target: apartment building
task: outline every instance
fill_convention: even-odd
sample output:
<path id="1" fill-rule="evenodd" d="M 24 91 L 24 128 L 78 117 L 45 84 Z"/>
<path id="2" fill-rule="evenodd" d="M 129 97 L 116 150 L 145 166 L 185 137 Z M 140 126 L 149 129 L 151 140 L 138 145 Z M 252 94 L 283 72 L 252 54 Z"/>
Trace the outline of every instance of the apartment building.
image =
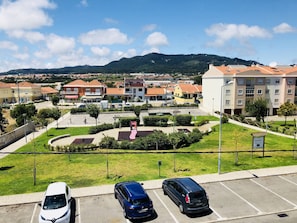
<path id="1" fill-rule="evenodd" d="M 202 76 L 203 96 L 203 108 L 207 110 L 211 113 L 222 110 L 222 112 L 230 114 L 245 114 L 245 109 L 247 102 L 253 102 L 255 99 L 262 98 L 268 101 L 269 115 L 276 115 L 279 107 L 286 102 L 297 103 L 297 92 L 296 90 L 297 66 L 280 66 L 274 67 L 258 65 L 247 66 L 241 65 L 216 66 L 210 65 L 208 71 Z"/>

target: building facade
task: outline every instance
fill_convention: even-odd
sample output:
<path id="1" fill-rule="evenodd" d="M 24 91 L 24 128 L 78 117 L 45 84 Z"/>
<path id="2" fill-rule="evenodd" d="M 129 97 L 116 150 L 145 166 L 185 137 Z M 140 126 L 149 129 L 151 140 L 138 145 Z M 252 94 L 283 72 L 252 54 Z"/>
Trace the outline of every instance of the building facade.
<path id="1" fill-rule="evenodd" d="M 202 76 L 203 94 L 203 107 L 211 113 L 222 110 L 222 112 L 230 114 L 245 114 L 245 108 L 248 103 L 260 98 L 265 99 L 268 104 L 268 115 L 276 115 L 279 107 L 286 102 L 297 103 L 297 92 L 296 90 L 297 66 L 285 66 L 273 67 L 257 65 L 248 66 L 240 65 L 216 66 L 210 65 L 209 70 Z"/>

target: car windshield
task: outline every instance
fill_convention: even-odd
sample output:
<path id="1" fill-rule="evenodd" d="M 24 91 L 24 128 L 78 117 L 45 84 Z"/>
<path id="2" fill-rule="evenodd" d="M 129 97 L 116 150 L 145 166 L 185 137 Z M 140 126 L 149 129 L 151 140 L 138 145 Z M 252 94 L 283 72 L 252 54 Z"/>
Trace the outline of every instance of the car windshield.
<path id="1" fill-rule="evenodd" d="M 65 206 L 66 206 L 66 199 L 64 194 L 60 194 L 58 195 L 46 196 L 43 207 L 43 209 L 47 210 L 52 209 L 56 209 L 61 208 Z"/>
<path id="2" fill-rule="evenodd" d="M 149 201 L 149 198 L 147 197 L 139 199 L 134 199 L 132 202 L 133 205 L 140 205 L 146 203 L 150 202 Z"/>

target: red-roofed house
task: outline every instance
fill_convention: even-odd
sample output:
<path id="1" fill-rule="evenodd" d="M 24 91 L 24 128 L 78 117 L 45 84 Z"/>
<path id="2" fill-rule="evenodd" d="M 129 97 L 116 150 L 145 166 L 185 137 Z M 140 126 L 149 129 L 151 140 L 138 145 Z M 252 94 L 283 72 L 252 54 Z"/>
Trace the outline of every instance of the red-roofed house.
<path id="1" fill-rule="evenodd" d="M 89 102 L 100 102 L 105 93 L 106 89 L 106 85 L 105 85 L 101 83 L 97 80 L 93 80 L 89 82 L 88 82 L 81 80 L 75 80 L 63 86 L 63 90 L 61 93 L 65 101 L 72 102 L 80 101 Z"/>
<path id="2" fill-rule="evenodd" d="M 183 104 L 188 103 L 193 104 L 197 102 L 198 98 L 200 98 L 202 94 L 202 86 L 198 85 L 194 85 L 190 84 L 180 83 L 181 84 L 177 84 L 174 91 L 174 99 L 175 103 L 179 104 Z"/>

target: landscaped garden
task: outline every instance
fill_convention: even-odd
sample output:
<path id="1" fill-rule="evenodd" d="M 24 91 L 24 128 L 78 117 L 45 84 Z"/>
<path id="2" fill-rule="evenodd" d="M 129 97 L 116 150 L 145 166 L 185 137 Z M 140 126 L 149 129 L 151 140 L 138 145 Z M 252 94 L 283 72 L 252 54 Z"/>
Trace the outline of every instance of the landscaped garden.
<path id="1" fill-rule="evenodd" d="M 62 129 L 51 129 L 46 133 L 35 139 L 12 154 L 0 160 L 0 195 L 35 192 L 38 191 L 44 191 L 49 182 L 56 181 L 66 181 L 72 188 L 91 186 L 105 184 L 113 184 L 119 181 L 132 180 L 139 181 L 171 177 L 199 175 L 202 174 L 217 173 L 218 169 L 218 148 L 219 126 L 216 126 L 198 142 L 187 147 L 171 150 L 153 150 L 147 151 L 115 149 L 100 149 L 89 151 L 84 151 L 71 153 L 67 152 L 54 152 L 50 150 L 45 146 L 50 138 L 65 134 L 78 135 L 88 135 L 89 127 L 70 128 Z M 265 136 L 265 152 L 263 155 L 262 150 L 256 150 L 252 153 L 252 135 L 255 131 L 241 126 L 225 123 L 222 127 L 221 173 L 240 170 L 262 168 L 297 164 L 297 156 L 293 150 L 295 143 L 294 139 L 268 134 Z M 34 185 L 34 167 L 36 167 L 36 185 Z M 160 172 L 159 176 L 158 166 L 159 161 L 161 161 Z"/>

